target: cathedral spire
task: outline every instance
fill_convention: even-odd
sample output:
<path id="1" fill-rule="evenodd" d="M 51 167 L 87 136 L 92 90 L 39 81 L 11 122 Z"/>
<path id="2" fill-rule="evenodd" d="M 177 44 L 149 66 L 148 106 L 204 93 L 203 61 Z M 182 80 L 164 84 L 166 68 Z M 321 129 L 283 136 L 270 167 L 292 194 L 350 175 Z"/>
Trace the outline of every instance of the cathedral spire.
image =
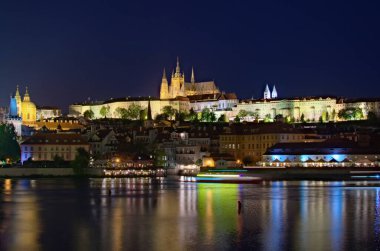
<path id="1" fill-rule="evenodd" d="M 264 95 L 264 99 L 271 99 L 271 92 L 270 92 L 268 84 L 267 83 L 265 88 Z"/>
<path id="2" fill-rule="evenodd" d="M 194 70 L 192 66 L 191 80 L 191 83 L 195 83 Z"/>
<path id="3" fill-rule="evenodd" d="M 163 72 L 162 80 L 167 80 L 166 77 L 166 71 L 164 67 Z"/>
<path id="4" fill-rule="evenodd" d="M 271 97 L 273 98 L 277 98 L 277 91 L 275 85 L 274 85 L 272 90 L 272 94 Z"/>
<path id="5" fill-rule="evenodd" d="M 180 73 L 180 67 L 179 62 L 179 58 L 177 55 L 177 60 L 176 73 Z"/>

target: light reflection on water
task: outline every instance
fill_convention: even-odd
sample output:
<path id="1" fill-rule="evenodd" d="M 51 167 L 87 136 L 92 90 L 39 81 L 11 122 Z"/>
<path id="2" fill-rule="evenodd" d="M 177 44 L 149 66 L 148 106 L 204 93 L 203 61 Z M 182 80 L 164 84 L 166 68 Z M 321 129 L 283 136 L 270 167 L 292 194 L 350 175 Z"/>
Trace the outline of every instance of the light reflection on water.
<path id="1" fill-rule="evenodd" d="M 64 179 L 0 179 L 0 250 L 197 250 L 325 250 L 377 250 L 380 243 L 380 187 L 369 183 L 343 182 L 300 181 L 267 182 L 261 185 L 218 184 L 182 182 L 164 179 L 131 179 L 125 178 L 115 179 L 108 178 L 86 180 Z M 242 212 L 238 214 L 237 203 L 240 199 L 243 205 Z"/>

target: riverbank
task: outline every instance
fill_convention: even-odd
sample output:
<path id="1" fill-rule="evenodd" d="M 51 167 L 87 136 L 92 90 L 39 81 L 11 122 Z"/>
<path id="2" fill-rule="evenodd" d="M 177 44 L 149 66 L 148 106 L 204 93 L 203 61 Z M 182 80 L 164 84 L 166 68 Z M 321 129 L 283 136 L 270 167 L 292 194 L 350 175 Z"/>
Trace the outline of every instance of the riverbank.
<path id="1" fill-rule="evenodd" d="M 279 169 L 274 168 L 262 169 L 255 169 L 247 170 L 247 172 L 241 173 L 245 176 L 252 176 L 261 178 L 264 180 L 348 180 L 357 179 L 361 180 L 368 179 L 380 179 L 380 168 L 283 168 Z"/>
<path id="2" fill-rule="evenodd" d="M 239 170 L 229 169 L 210 170 L 205 170 L 205 172 L 211 172 L 224 173 L 232 171 L 236 174 L 240 174 L 244 176 L 258 177 L 264 180 L 353 180 L 367 180 L 380 179 L 380 168 L 310 168 L 265 168 L 260 169 L 253 169 L 247 170 L 243 169 Z M 10 178 L 17 177 L 21 177 L 25 178 L 32 177 L 75 177 L 79 175 L 71 168 L 29 168 L 16 167 L 12 168 L 0 168 L 0 177 Z M 137 175 L 114 175 L 112 174 L 106 175 L 103 169 L 88 168 L 84 168 L 79 176 L 86 177 L 143 177 L 150 176 L 145 174 Z M 172 172 L 167 172 L 167 176 L 176 177 L 177 175 Z"/>

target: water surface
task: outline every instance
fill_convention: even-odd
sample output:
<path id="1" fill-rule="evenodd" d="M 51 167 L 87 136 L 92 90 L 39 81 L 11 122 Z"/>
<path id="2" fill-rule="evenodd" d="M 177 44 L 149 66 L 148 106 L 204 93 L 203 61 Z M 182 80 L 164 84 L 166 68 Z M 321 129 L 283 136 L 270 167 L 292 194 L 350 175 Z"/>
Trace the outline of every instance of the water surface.
<path id="1" fill-rule="evenodd" d="M 317 181 L 267 182 L 261 185 L 215 184 L 206 184 L 186 183 L 165 179 L 154 180 L 148 179 L 109 178 L 84 180 L 66 179 L 0 179 L 0 250 L 380 250 L 380 188 L 376 184 L 361 182 L 321 182 Z M 242 201 L 242 212 L 238 214 L 237 201 Z"/>

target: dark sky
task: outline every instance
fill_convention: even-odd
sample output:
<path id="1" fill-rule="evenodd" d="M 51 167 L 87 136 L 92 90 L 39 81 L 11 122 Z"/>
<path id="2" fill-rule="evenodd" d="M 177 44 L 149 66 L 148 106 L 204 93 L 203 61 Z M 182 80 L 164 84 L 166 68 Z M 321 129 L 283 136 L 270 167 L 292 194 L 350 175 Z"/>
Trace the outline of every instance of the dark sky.
<path id="1" fill-rule="evenodd" d="M 0 105 L 7 105 L 9 94 L 14 91 L 16 84 L 29 87 L 32 100 L 39 105 L 55 105 L 65 109 L 70 103 L 86 100 L 89 96 L 94 100 L 102 100 L 113 97 L 158 95 L 163 66 L 170 72 L 175 65 L 176 56 L 180 57 L 181 65 L 189 81 L 191 66 L 195 68 L 196 80 L 215 80 L 222 90 L 235 92 L 242 98 L 261 96 L 265 83 L 276 84 L 279 96 L 328 95 L 355 97 L 369 97 L 380 96 L 380 28 L 379 1 L 275 1 L 271 0 L 249 1 L 123 1 L 108 0 L 74 1 L 23 1 L 13 0 L 0 2 Z"/>

